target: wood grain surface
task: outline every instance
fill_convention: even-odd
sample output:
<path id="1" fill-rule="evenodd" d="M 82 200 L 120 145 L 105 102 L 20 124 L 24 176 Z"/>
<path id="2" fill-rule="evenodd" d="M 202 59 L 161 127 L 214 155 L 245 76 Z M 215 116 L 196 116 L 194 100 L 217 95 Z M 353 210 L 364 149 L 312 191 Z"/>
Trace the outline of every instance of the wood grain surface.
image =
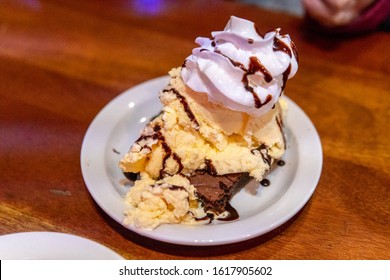
<path id="1" fill-rule="evenodd" d="M 390 259 L 390 153 L 389 149 L 390 89 L 390 33 L 378 33 L 352 38 L 331 38 L 308 31 L 301 19 L 230 1 L 206 0 L 175 1 L 171 0 L 154 1 L 154 5 L 141 5 L 142 1 L 100 1 L 52 0 L 30 1 L 0 1 L 0 234 L 29 231 L 56 231 L 79 235 L 97 241 L 129 259 Z M 307 114 L 315 125 L 321 138 L 324 156 L 322 174 L 317 189 L 309 202 L 292 220 L 266 235 L 236 244 L 208 247 L 193 247 L 167 244 L 142 237 L 124 228 L 105 214 L 93 200 L 84 183 L 80 167 L 80 151 L 83 138 L 89 125 L 98 112 L 111 100 L 125 90 L 139 83 L 166 74 L 172 68 L 180 65 L 195 46 L 194 39 L 198 36 L 209 36 L 210 32 L 224 27 L 231 14 L 254 21 L 262 32 L 279 27 L 291 36 L 298 48 L 300 65 L 296 77 L 288 82 L 286 92 Z"/>

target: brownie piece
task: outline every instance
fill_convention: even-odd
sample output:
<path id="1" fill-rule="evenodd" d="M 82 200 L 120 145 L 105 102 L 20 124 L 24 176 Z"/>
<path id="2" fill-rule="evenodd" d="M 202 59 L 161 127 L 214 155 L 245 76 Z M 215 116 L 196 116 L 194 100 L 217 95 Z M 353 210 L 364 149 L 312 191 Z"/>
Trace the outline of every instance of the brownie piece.
<path id="1" fill-rule="evenodd" d="M 202 205 L 205 211 L 211 211 L 218 214 L 226 211 L 230 212 L 235 211 L 231 206 L 229 202 L 233 195 L 237 192 L 248 183 L 250 179 L 251 179 L 247 173 L 238 173 L 223 175 L 212 175 L 204 170 L 199 170 L 194 173 L 189 179 L 191 183 L 197 190 L 197 194 L 203 205 Z"/>

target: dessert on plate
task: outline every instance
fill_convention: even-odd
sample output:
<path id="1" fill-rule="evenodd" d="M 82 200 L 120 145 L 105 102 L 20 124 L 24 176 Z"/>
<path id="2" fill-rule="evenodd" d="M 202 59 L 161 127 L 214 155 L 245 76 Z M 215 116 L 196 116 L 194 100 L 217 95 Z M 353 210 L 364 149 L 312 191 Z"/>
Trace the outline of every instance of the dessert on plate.
<path id="1" fill-rule="evenodd" d="M 230 220 L 238 217 L 238 213 L 229 203 L 233 195 L 237 192 L 250 180 L 261 181 L 274 162 L 282 157 L 286 148 L 283 121 L 287 107 L 283 94 L 287 80 L 295 75 L 298 67 L 298 59 L 295 46 L 288 35 L 281 35 L 279 29 L 261 35 L 253 22 L 232 16 L 223 31 L 211 32 L 211 38 L 198 37 L 195 42 L 199 45 L 185 60 L 182 66 L 171 70 L 169 83 L 159 92 L 159 98 L 163 106 L 162 112 L 148 123 L 120 162 L 120 167 L 124 173 L 135 180 L 125 199 L 127 206 L 125 213 L 124 223 L 147 229 L 153 229 L 162 224 L 199 224 L 210 223 L 213 219 Z"/>

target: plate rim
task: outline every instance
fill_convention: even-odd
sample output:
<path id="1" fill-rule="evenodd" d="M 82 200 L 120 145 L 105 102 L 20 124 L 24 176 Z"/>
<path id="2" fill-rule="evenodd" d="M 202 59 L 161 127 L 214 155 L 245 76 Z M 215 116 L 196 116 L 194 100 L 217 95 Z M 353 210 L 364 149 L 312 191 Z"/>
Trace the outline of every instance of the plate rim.
<path id="1" fill-rule="evenodd" d="M 20 259 L 51 259 L 64 260 L 69 259 L 80 260 L 84 259 L 89 260 L 97 259 L 106 260 L 121 260 L 125 259 L 121 255 L 104 245 L 91 239 L 73 234 L 61 232 L 45 231 L 25 231 L 23 232 L 17 232 L 0 235 L 0 247 L 4 248 L 7 247 L 2 254 L 0 251 L 1 259 L 17 260 Z M 55 257 L 40 257 L 44 251 L 44 242 L 46 246 L 50 244 L 50 256 L 59 255 Z M 79 253 L 80 246 L 84 246 L 84 249 L 93 249 L 94 251 L 86 255 L 84 251 L 81 259 L 79 254 L 76 254 L 76 249 Z M 67 247 L 67 249 L 63 251 L 64 244 L 68 245 L 72 244 L 77 245 L 77 248 Z M 41 249 L 42 251 L 38 253 L 35 251 Z M 98 251 L 98 257 L 95 256 Z M 12 249 L 11 253 L 7 252 Z M 60 257 L 65 255 L 68 257 Z"/>
<path id="2" fill-rule="evenodd" d="M 161 90 L 168 81 L 169 76 L 162 76 L 138 84 L 124 91 L 113 99 L 101 109 L 92 121 L 86 132 L 82 143 L 80 159 L 82 174 L 85 184 L 90 194 L 102 210 L 125 228 L 145 237 L 168 243 L 183 245 L 198 246 L 209 246 L 229 244 L 244 241 L 265 234 L 287 222 L 304 207 L 313 194 L 318 184 L 321 175 L 323 162 L 323 155 L 321 141 L 318 133 L 313 123 L 304 111 L 292 100 L 286 96 L 284 97 L 288 103 L 288 112 L 292 109 L 294 113 L 293 117 L 288 113 L 287 123 L 290 118 L 304 120 L 305 124 L 305 128 L 298 132 L 304 135 L 308 135 L 315 147 L 311 147 L 316 152 L 314 165 L 308 166 L 308 162 L 300 162 L 296 172 L 299 172 L 298 180 L 302 181 L 302 165 L 313 169 L 308 175 L 311 181 L 309 188 L 299 189 L 305 195 L 298 199 L 299 201 L 290 212 L 275 220 L 262 230 L 253 230 L 249 232 L 240 234 L 233 238 L 224 237 L 217 239 L 203 238 L 197 239 L 175 238 L 166 233 L 171 231 L 165 228 L 177 228 L 178 225 L 163 225 L 154 230 L 148 230 L 140 229 L 130 226 L 123 225 L 122 221 L 124 217 L 123 212 L 120 218 L 109 208 L 100 195 L 101 191 L 92 186 L 88 171 L 88 161 L 87 152 L 92 149 L 86 145 L 92 144 L 90 140 L 92 134 L 95 133 L 96 125 L 108 115 L 111 108 L 125 100 L 128 102 L 137 96 L 134 93 L 143 88 L 153 88 L 157 91 Z M 280 198 L 271 205 L 271 207 L 276 207 L 290 191 L 290 187 Z M 148 100 L 154 96 L 147 94 L 136 97 L 141 101 Z M 215 225 L 228 230 L 231 228 L 231 223 Z M 247 222 L 251 222 L 255 218 L 260 214 L 247 218 Z M 103 145 L 99 141 L 95 141 L 93 145 Z M 309 151 L 301 150 L 311 156 Z M 293 180 L 298 179 L 296 173 Z M 100 172 L 105 169 L 100 166 Z M 207 231 L 211 234 L 211 228 Z M 193 229 L 199 226 L 192 226 Z M 100 163 L 104 166 L 104 161 Z M 105 184 L 109 181 L 105 179 Z M 103 153 L 105 149 L 100 150 Z"/>

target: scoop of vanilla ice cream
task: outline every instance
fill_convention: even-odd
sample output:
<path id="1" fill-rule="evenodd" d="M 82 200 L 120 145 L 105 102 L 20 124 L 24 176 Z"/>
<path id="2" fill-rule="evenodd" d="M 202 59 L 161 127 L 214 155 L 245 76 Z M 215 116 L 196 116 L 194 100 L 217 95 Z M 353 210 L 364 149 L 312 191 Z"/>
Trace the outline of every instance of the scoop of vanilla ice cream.
<path id="1" fill-rule="evenodd" d="M 212 39 L 199 37 L 195 41 L 201 46 L 194 49 L 192 54 L 186 60 L 181 74 L 184 81 L 194 91 L 206 93 L 210 102 L 221 104 L 229 109 L 258 116 L 267 112 L 276 104 L 284 89 L 287 80 L 295 75 L 298 67 L 298 58 L 295 46 L 288 35 L 280 35 L 279 28 L 263 36 L 259 34 L 254 23 L 247 20 L 232 16 L 223 31 L 212 32 Z"/>
<path id="2" fill-rule="evenodd" d="M 208 102 L 206 95 L 194 91 L 184 84 L 180 74 L 180 68 L 176 68 L 170 71 L 171 79 L 167 87 L 160 92 L 160 99 L 163 105 L 163 111 L 161 115 L 150 122 L 141 134 L 141 136 L 133 145 L 120 163 L 123 170 L 129 172 L 146 172 L 150 178 L 156 179 L 180 173 L 191 175 L 194 171 L 207 168 L 206 163 L 211 163 L 215 172 L 219 175 L 242 172 L 248 173 L 257 180 L 261 180 L 265 172 L 268 171 L 273 159 L 281 157 L 284 152 L 285 146 L 282 128 L 282 108 L 279 101 L 273 108 L 261 116 L 254 116 L 228 109 L 221 105 Z M 261 153 L 259 147 L 265 147 Z"/>
<path id="3" fill-rule="evenodd" d="M 175 175 L 157 181 L 147 177 L 137 181 L 127 194 L 125 200 L 129 207 L 125 211 L 125 215 L 124 224 L 131 224 L 137 227 L 147 229 L 153 229 L 162 224 L 172 224 L 181 223 L 190 224 L 195 223 L 195 217 L 204 217 L 206 214 L 200 206 L 197 200 L 194 187 L 190 184 L 188 179 L 180 175 Z"/>

